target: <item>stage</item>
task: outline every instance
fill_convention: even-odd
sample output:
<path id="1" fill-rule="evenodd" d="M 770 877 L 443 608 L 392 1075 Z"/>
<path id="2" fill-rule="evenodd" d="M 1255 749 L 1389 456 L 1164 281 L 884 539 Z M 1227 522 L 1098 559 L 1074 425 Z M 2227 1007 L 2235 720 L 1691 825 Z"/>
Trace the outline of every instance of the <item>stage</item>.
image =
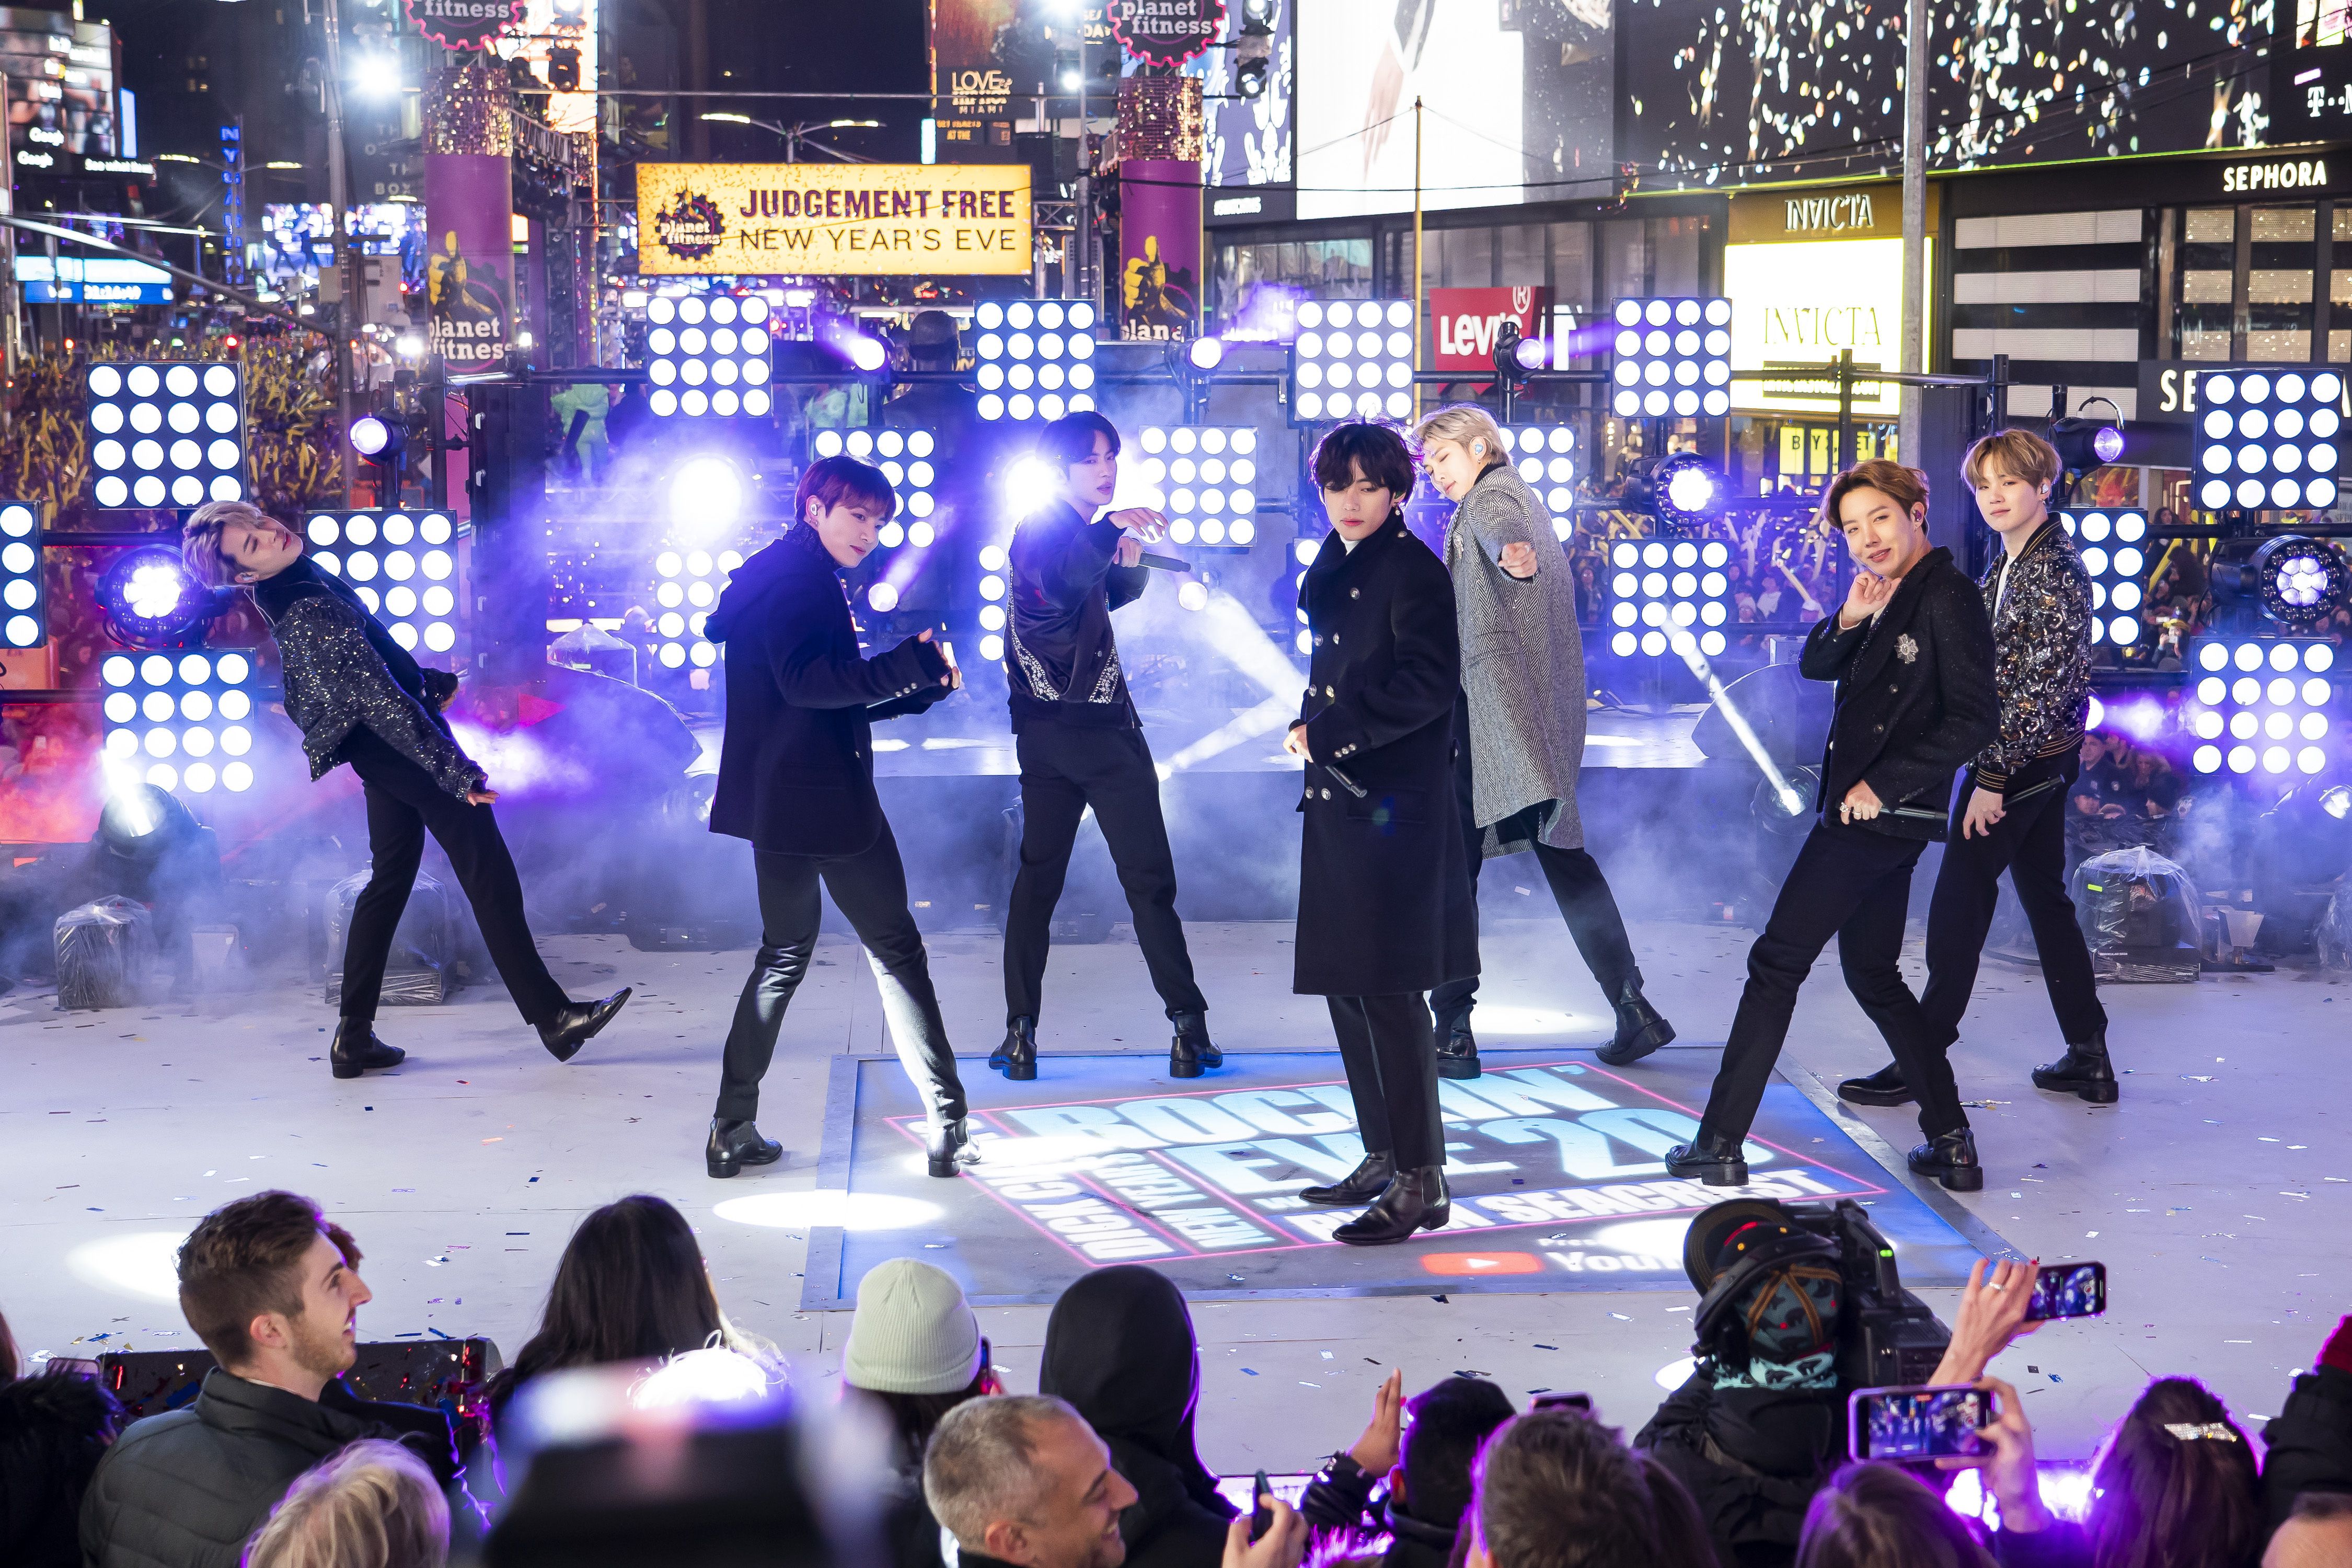
<path id="1" fill-rule="evenodd" d="M 715 1183 L 700 1165 L 719 1044 L 749 953 L 638 952 L 615 937 L 558 936 L 544 944 L 573 994 L 640 987 L 621 1020 L 567 1067 L 548 1060 L 496 988 L 469 987 L 446 1008 L 386 1009 L 380 1032 L 413 1054 L 399 1072 L 338 1083 L 322 1062 L 331 1022 L 314 987 L 290 971 L 164 1006 L 62 1015 L 37 991 L 0 996 L 0 1302 L 26 1351 L 67 1355 L 191 1345 L 172 1295 L 170 1254 L 199 1212 L 272 1184 L 312 1194 L 357 1236 L 374 1300 L 360 1315 L 367 1340 L 488 1334 L 510 1354 L 530 1334 L 562 1242 L 583 1210 L 634 1190 L 663 1194 L 689 1214 L 730 1314 L 781 1346 L 807 1386 L 836 1371 L 849 1316 L 821 1307 L 893 1246 L 964 1268 L 989 1297 L 1044 1296 L 1081 1265 L 997 1191 L 908 1175 L 873 980 L 854 947 L 828 936 L 793 1013 L 759 1120 L 790 1152 L 782 1166 Z M 2025 1074 L 2057 1049 L 2037 974 L 1991 961 L 1955 1058 L 1992 1178 L 1983 1193 L 1954 1197 L 1910 1183 L 1895 1153 L 1917 1137 L 1911 1112 L 1839 1108 L 1823 1086 L 1877 1063 L 1875 1038 L 1825 957 L 1801 1000 L 1766 1137 L 1789 1150 L 1786 1164 L 1881 1189 L 1909 1283 L 1948 1317 L 1968 1251 L 2105 1260 L 2116 1308 L 2104 1322 L 2046 1328 L 1996 1368 L 2028 1393 L 2046 1457 L 2077 1460 L 2150 1373 L 2180 1370 L 2209 1379 L 2242 1414 L 2266 1415 L 2344 1308 L 2352 1268 L 2352 1068 L 2341 1047 L 2352 988 L 2318 970 L 2105 990 L 2125 1100 L 2110 1109 L 2037 1093 Z M 1462 1188 L 1483 1210 L 1516 1194 L 1646 1188 L 1652 1215 L 1455 1227 L 1391 1250 L 1301 1245 L 1234 1257 L 1160 1255 L 1191 1288 L 1204 1347 L 1201 1438 L 1221 1471 L 1297 1470 L 1355 1436 L 1387 1365 L 1417 1385 L 1458 1370 L 1489 1374 L 1518 1398 L 1537 1388 L 1587 1390 L 1610 1422 L 1637 1427 L 1660 1396 L 1655 1378 L 1688 1353 L 1690 1294 L 1666 1268 L 1568 1269 L 1554 1256 L 1662 1257 L 1645 1228 L 1673 1222 L 1654 1173 L 1563 1182 L 1563 1138 L 1514 1145 L 1483 1129 L 1522 1106 L 1503 1105 L 1453 1130 L 1473 1163 L 1528 1167 L 1465 1175 Z M 994 932 L 951 929 L 929 939 L 945 1008 L 985 1121 L 1016 1129 L 1011 1110 L 1329 1085 L 1340 1078 L 1320 1000 L 1290 995 L 1286 924 L 1198 922 L 1193 950 L 1230 1067 L 1200 1081 L 1165 1079 L 1165 1030 L 1131 940 L 1057 947 L 1049 975 L 1040 1079 L 1013 1087 L 983 1068 L 1003 1007 Z M 1737 998 L 1749 932 L 1721 922 L 1635 920 L 1632 933 L 1651 987 L 1683 1040 L 1616 1073 L 1591 1063 L 1608 1015 L 1556 921 L 1489 919 L 1481 1038 L 1498 1069 L 1481 1093 L 1528 1069 L 1610 1101 L 1610 1111 L 1551 1104 L 1552 1120 L 1700 1105 Z M 887 1165 L 871 1194 L 937 1207 L 941 1219 L 879 1226 L 837 1133 L 841 1083 L 869 1083 Z M 1034 1303 L 980 1309 L 1013 1386 L 1032 1389 L 1047 1308 Z M 1506 897 L 1525 879 L 1507 861 L 1488 869 Z M 1612 1164 L 1638 1163 L 1639 1146 L 1613 1146 Z M 1237 1216 L 1290 1225 L 1280 1208 Z"/>

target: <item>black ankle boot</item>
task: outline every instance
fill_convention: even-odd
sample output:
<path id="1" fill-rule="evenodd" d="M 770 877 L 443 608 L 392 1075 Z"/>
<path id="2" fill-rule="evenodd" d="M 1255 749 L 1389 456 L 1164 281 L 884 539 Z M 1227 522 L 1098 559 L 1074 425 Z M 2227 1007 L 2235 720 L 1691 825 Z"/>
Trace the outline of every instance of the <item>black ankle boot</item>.
<path id="1" fill-rule="evenodd" d="M 1615 1004 L 1617 1028 L 1612 1042 L 1596 1052 L 1599 1061 L 1611 1066 L 1625 1066 L 1654 1052 L 1676 1037 L 1673 1026 L 1643 997 L 1638 978 L 1628 980 Z"/>
<path id="2" fill-rule="evenodd" d="M 1436 1044 L 1436 1071 L 1441 1079 L 1465 1080 L 1477 1079 L 1481 1072 L 1475 1040 L 1469 1021 L 1465 1018 L 1448 1026 L 1441 1026 Z"/>
<path id="3" fill-rule="evenodd" d="M 1199 1078 L 1205 1070 L 1222 1068 L 1223 1052 L 1211 1042 L 1203 1014 L 1193 1012 L 1172 1015 L 1174 1033 L 1171 1042 L 1169 1071 L 1171 1078 L 1183 1079 Z"/>
<path id="4" fill-rule="evenodd" d="M 1372 1246 L 1391 1244 L 1409 1239 L 1421 1230 L 1441 1228 L 1450 1222 L 1450 1196 L 1441 1166 L 1400 1170 L 1371 1205 L 1360 1216 L 1335 1228 L 1333 1238 L 1350 1246 Z"/>
<path id="5" fill-rule="evenodd" d="M 1384 1192 L 1396 1172 L 1391 1152 L 1368 1152 L 1354 1171 L 1336 1184 L 1305 1188 L 1298 1194 L 1307 1203 L 1334 1206 L 1353 1206 L 1369 1203 Z"/>
<path id="6" fill-rule="evenodd" d="M 960 1118 L 930 1124 L 927 1129 L 926 1151 L 929 1175 L 940 1178 L 951 1178 L 961 1174 L 963 1167 L 979 1163 L 979 1152 L 971 1147 L 967 1118 Z"/>
<path id="7" fill-rule="evenodd" d="M 713 1119 L 706 1148 L 706 1166 L 709 1176 L 724 1179 L 735 1176 L 742 1166 L 772 1164 L 780 1160 L 783 1152 L 780 1143 L 763 1139 L 752 1120 Z"/>
<path id="8" fill-rule="evenodd" d="M 1842 1081 L 1837 1088 L 1838 1099 L 1850 1103 L 1875 1106 L 1897 1106 L 1911 1102 L 1914 1097 L 1905 1081 L 1899 1066 L 1891 1062 L 1872 1074 Z"/>
<path id="9" fill-rule="evenodd" d="M 2083 1100 L 2095 1104 L 2113 1104 L 2119 1099 L 2119 1085 L 2110 1061 L 2103 1031 L 2087 1043 L 2069 1043 L 2061 1060 L 2034 1068 L 2032 1077 L 2037 1089 L 2076 1094 Z"/>
<path id="10" fill-rule="evenodd" d="M 332 1076 L 338 1079 L 356 1079 L 365 1070 L 380 1070 L 398 1066 L 404 1058 L 404 1050 L 386 1045 L 373 1035 L 371 1019 L 341 1018 L 331 1046 L 330 1058 Z"/>
<path id="11" fill-rule="evenodd" d="M 543 1046 L 559 1062 L 571 1060 L 583 1044 L 604 1028 L 629 1000 L 633 988 L 626 987 L 601 1001 L 589 1003 L 567 1003 L 553 1017 L 537 1026 Z"/>
<path id="12" fill-rule="evenodd" d="M 1911 1149 L 1906 1164 L 1914 1173 L 1937 1179 L 1948 1191 L 1973 1192 L 1983 1188 L 1984 1177 L 1970 1128 L 1963 1127 Z"/>
<path id="13" fill-rule="evenodd" d="M 1034 1017 L 1024 1016 L 1010 1019 L 1005 1038 L 990 1058 L 989 1065 L 992 1068 L 1003 1071 L 1008 1079 L 1018 1081 L 1033 1080 L 1036 1076 L 1036 1049 Z"/>
<path id="14" fill-rule="evenodd" d="M 1664 1155 L 1664 1163 L 1669 1173 L 1679 1178 L 1697 1177 L 1707 1186 L 1745 1186 L 1749 1179 L 1741 1140 L 1703 1132 L 1696 1143 L 1675 1145 Z"/>

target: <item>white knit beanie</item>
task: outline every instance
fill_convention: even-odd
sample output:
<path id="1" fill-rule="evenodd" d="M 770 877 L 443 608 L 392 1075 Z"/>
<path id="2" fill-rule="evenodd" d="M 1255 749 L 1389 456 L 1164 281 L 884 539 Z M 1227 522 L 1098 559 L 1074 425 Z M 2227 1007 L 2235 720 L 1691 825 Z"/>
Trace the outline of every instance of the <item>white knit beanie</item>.
<path id="1" fill-rule="evenodd" d="M 928 1394 L 953 1393 L 967 1387 L 978 1374 L 982 1362 L 982 1336 L 977 1320 L 954 1279 L 938 1267 L 904 1257 L 883 1262 L 861 1279 L 843 1366 L 845 1383 L 871 1392 Z"/>

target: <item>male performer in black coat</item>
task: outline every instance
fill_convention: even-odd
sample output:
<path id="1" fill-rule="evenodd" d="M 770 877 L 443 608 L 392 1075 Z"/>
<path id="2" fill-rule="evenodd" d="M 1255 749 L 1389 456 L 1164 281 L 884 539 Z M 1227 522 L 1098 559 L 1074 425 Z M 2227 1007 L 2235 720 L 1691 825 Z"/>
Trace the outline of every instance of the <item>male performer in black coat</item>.
<path id="1" fill-rule="evenodd" d="M 373 1026 L 393 939 L 420 865 L 426 831 L 441 845 L 470 904 L 488 950 L 520 1011 L 558 1061 L 567 1061 L 617 1013 L 631 994 L 628 987 L 595 1003 L 573 1003 L 550 975 L 528 929 L 519 878 L 490 807 L 497 798 L 480 767 L 459 749 L 441 711 L 458 688 L 454 673 L 421 668 L 338 574 L 315 568 L 295 532 L 246 502 L 219 500 L 197 509 L 183 530 L 183 561 L 199 582 L 246 586 L 268 622 L 281 656 L 286 713 L 300 729 L 313 779 L 347 762 L 364 784 L 372 876 L 355 903 L 346 940 L 338 1026 L 329 1050 L 332 1076 L 344 1079 L 399 1065 L 406 1053 L 376 1038 Z"/>
<path id="2" fill-rule="evenodd" d="M 710 830 L 752 841 L 763 937 L 724 1045 L 721 1083 L 705 1154 L 709 1175 L 724 1178 L 781 1158 L 782 1146 L 761 1137 L 754 1121 L 760 1091 L 787 1007 L 807 971 L 820 931 L 820 879 L 866 949 L 899 1060 L 926 1101 L 929 1173 L 950 1178 L 978 1156 L 968 1147 L 967 1106 L 908 894 L 903 863 L 874 785 L 870 721 L 923 711 L 961 684 L 928 629 L 873 659 L 863 658 L 839 573 L 862 562 L 898 506 L 894 489 L 880 470 L 839 456 L 812 462 L 797 488 L 793 525 L 736 570 L 706 625 L 706 637 L 726 645 L 727 712 Z"/>
<path id="3" fill-rule="evenodd" d="M 1086 410 L 1052 422 L 1039 435 L 1038 455 L 1051 470 L 1055 498 L 1020 523 L 1010 548 L 1011 595 L 1005 664 L 1021 776 L 1024 824 L 1020 862 L 1007 910 L 1003 962 L 1008 1034 L 990 1062 L 1015 1080 L 1035 1078 L 1035 1032 L 1052 921 L 1082 816 L 1091 805 L 1128 899 L 1139 947 L 1173 1028 L 1169 1073 L 1189 1079 L 1223 1064 L 1205 1026 L 1205 1010 L 1174 904 L 1176 884 L 1155 767 L 1121 669 L 1109 612 L 1142 595 L 1149 574 L 1129 528 L 1158 539 L 1161 520 L 1146 509 L 1129 509 L 1096 520 L 1115 494 L 1120 443 L 1117 429 L 1099 413 Z"/>
<path id="4" fill-rule="evenodd" d="M 1401 437 L 1383 426 L 1339 425 L 1318 446 L 1313 468 L 1332 526 L 1300 586 L 1311 632 L 1309 685 L 1285 748 L 1307 762 L 1294 991 L 1327 997 L 1354 1103 L 1366 1157 L 1341 1183 L 1303 1191 L 1309 1203 L 1371 1206 L 1332 1234 L 1348 1245 L 1391 1244 L 1449 1223 L 1433 1026 L 1426 992 L 1477 972 L 1475 915 L 1453 791 L 1454 709 L 1462 674 L 1454 587 L 1444 564 L 1405 528 L 1401 509 L 1413 484 L 1412 458 Z"/>
<path id="5" fill-rule="evenodd" d="M 1868 460 L 1838 477 L 1824 498 L 1823 520 L 1836 520 L 1858 569 L 1843 606 L 1810 635 L 1800 665 L 1806 679 L 1837 681 L 1835 708 L 1814 809 L 1822 814 L 1798 854 L 1748 961 L 1748 975 L 1696 1142 L 1669 1150 L 1668 1171 L 1714 1185 L 1745 1185 L 1748 1174 L 1742 1147 L 1785 1039 L 1799 988 L 1828 940 L 1836 935 L 1848 987 L 1879 1029 L 1920 1101 L 1920 1126 L 1930 1141 L 1909 1152 L 1909 1168 L 1954 1190 L 1979 1190 L 1983 1175 L 1950 1070 L 1898 968 L 1912 871 L 1927 843 L 1942 837 L 1953 773 L 1991 740 L 1998 728 L 1990 629 L 1977 588 L 1927 537 L 1925 477 L 1889 460 Z"/>

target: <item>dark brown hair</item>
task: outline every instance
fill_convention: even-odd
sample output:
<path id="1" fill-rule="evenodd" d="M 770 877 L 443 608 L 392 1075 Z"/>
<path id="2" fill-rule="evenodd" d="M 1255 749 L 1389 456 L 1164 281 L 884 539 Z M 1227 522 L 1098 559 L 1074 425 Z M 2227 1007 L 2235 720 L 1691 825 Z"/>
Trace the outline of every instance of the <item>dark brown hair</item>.
<path id="1" fill-rule="evenodd" d="M 809 501 L 815 499 L 827 511 L 849 500 L 864 500 L 895 516 L 898 503 L 894 488 L 881 470 L 853 458 L 839 456 L 814 460 L 803 473 L 796 489 L 793 520 L 794 524 L 807 523 Z"/>
<path id="2" fill-rule="evenodd" d="M 1656 1514 L 1648 1479 L 1616 1431 L 1579 1412 L 1548 1408 L 1517 1415 L 1500 1428 L 1481 1452 L 1476 1467 L 1473 1513 L 1477 1538 L 1497 1568 L 1656 1568 L 1661 1561 Z"/>
<path id="3" fill-rule="evenodd" d="M 1415 481 L 1412 456 L 1403 440 L 1395 431 L 1382 425 L 1358 422 L 1338 425 L 1316 447 L 1311 468 L 1318 486 L 1325 490 L 1344 489 L 1360 478 L 1391 492 L 1399 507 L 1412 492 Z"/>
<path id="4" fill-rule="evenodd" d="M 1797 1568 L 1994 1568 L 1994 1560 L 1969 1528 L 1937 1494 L 1898 1468 L 1880 1462 L 1843 1466 L 1814 1497 L 1807 1512 L 1796 1558 Z"/>
<path id="5" fill-rule="evenodd" d="M 347 1234 L 326 1224 L 312 1199 L 273 1189 L 234 1201 L 206 1215 L 182 1246 L 177 1256 L 180 1305 L 190 1326 L 221 1366 L 231 1369 L 248 1361 L 254 1349 L 248 1329 L 254 1316 L 274 1311 L 290 1319 L 301 1316 L 303 1300 L 299 1265 L 316 1237 L 325 1233 L 342 1253 L 347 1266 L 356 1265 L 357 1252 Z"/>
<path id="6" fill-rule="evenodd" d="M 1122 443 L 1117 428 L 1108 417 L 1095 410 L 1080 410 L 1048 423 L 1039 433 L 1036 448 L 1056 471 L 1056 478 L 1064 476 L 1069 467 L 1094 456 L 1097 436 L 1107 437 L 1112 456 L 1120 453 Z"/>
<path id="7" fill-rule="evenodd" d="M 903 1465 L 919 1468 L 929 1437 L 948 1413 L 967 1401 L 984 1396 L 994 1369 L 990 1363 L 992 1352 L 985 1335 L 981 1342 L 981 1364 L 969 1385 L 942 1394 L 914 1394 L 870 1390 L 845 1382 L 842 1387 L 851 1394 L 875 1404 L 890 1420 Z"/>
<path id="8" fill-rule="evenodd" d="M 5 1315 L 0 1313 L 0 1385 L 14 1381 L 18 1375 L 20 1364 L 19 1352 Z"/>
<path id="9" fill-rule="evenodd" d="M 1837 477 L 1830 485 L 1823 498 L 1821 521 L 1832 534 L 1843 531 L 1840 510 L 1843 500 L 1852 492 L 1864 489 L 1875 489 L 1894 500 L 1907 514 L 1928 504 L 1929 489 L 1925 474 L 1887 459 L 1870 459 L 1858 463 Z"/>
<path id="10" fill-rule="evenodd" d="M 2173 1377 L 2153 1380 L 2111 1436 L 2093 1471 L 2091 1509 L 2085 1521 L 2096 1568 L 2252 1568 L 2262 1553 L 2266 1528 L 2255 1464 L 2249 1444 L 2222 1402 L 2194 1379 Z M 2168 1427 L 2195 1428 L 2197 1435 L 2182 1438 Z"/>
<path id="11" fill-rule="evenodd" d="M 1696 1501 L 1680 1479 L 1651 1453 L 1643 1450 L 1635 1454 L 1648 1485 L 1657 1523 L 1657 1563 L 1675 1568 L 1719 1568 L 1719 1560 Z"/>

